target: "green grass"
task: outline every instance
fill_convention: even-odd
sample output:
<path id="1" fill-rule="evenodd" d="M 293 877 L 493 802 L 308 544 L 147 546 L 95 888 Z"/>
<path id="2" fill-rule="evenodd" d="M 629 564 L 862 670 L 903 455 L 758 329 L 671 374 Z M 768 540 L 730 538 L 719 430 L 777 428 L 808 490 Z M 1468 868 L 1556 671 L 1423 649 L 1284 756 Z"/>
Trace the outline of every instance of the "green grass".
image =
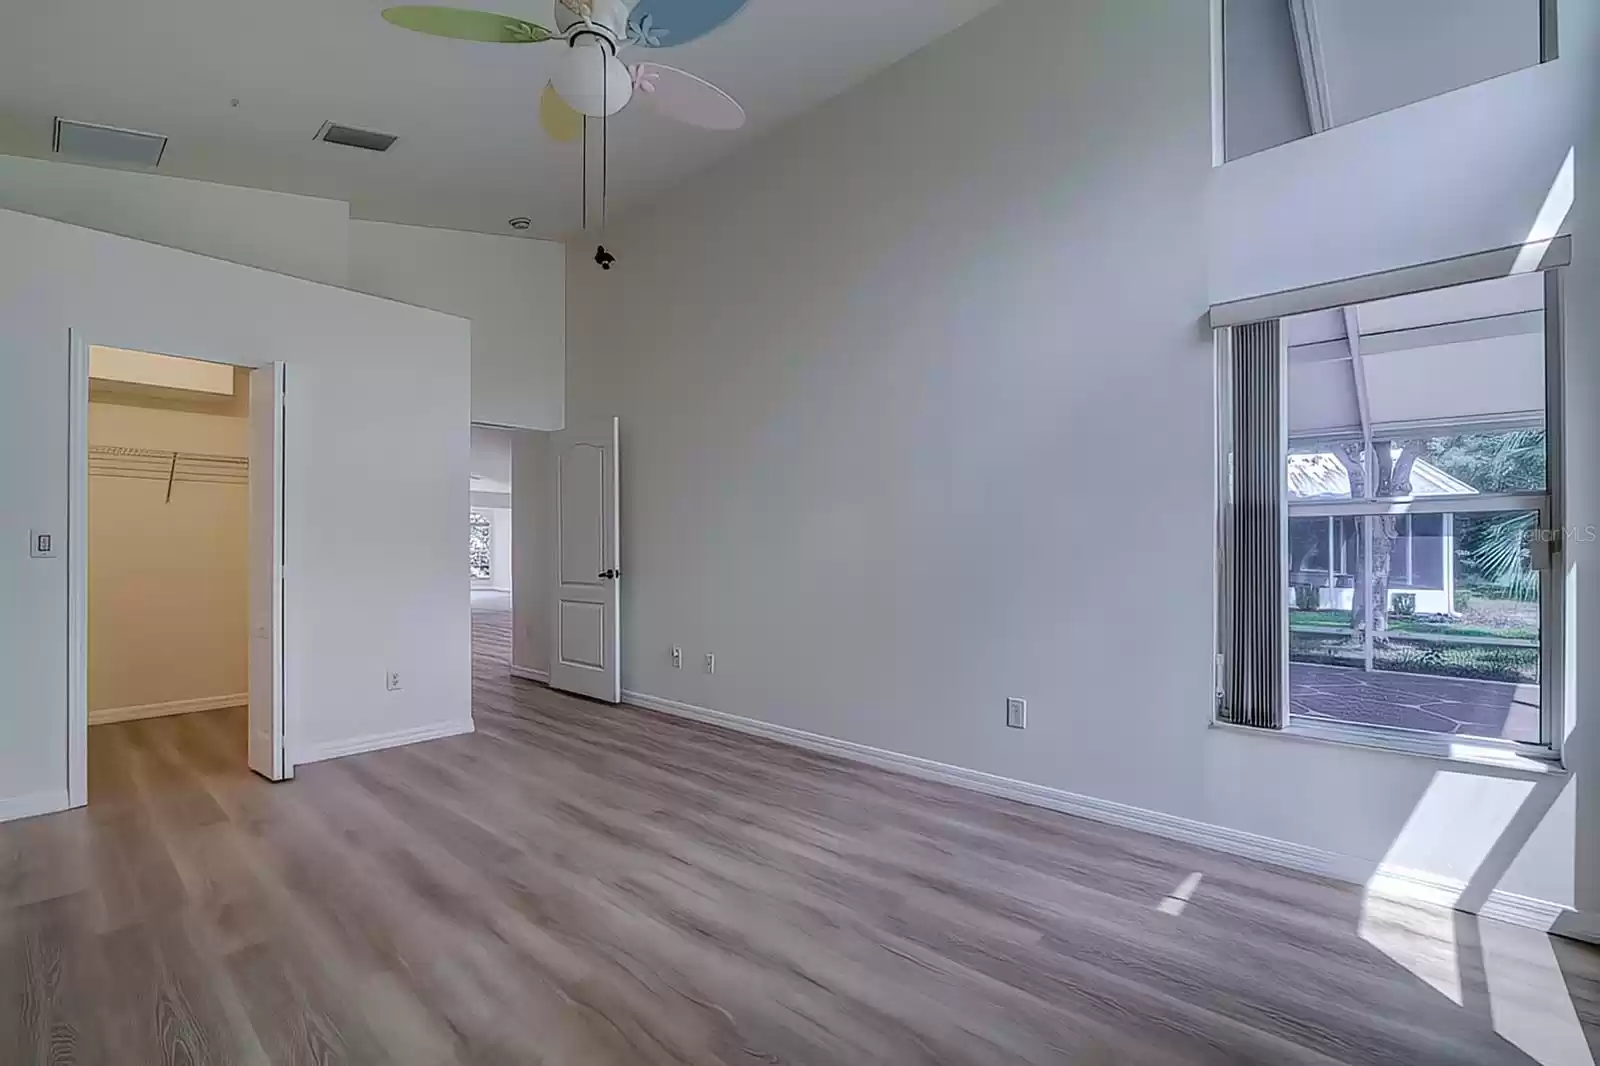
<path id="1" fill-rule="evenodd" d="M 1395 644 L 1375 649 L 1374 664 L 1375 669 L 1434 676 L 1530 684 L 1537 684 L 1539 679 L 1539 658 L 1537 649 L 1499 648 L 1488 646 L 1437 645 L 1430 647 Z M 1289 657 L 1291 662 L 1358 668 L 1361 664 L 1361 651 L 1336 634 L 1300 630 L 1291 634 Z"/>
<path id="2" fill-rule="evenodd" d="M 1397 616 L 1391 610 L 1388 621 L 1389 631 L 1397 633 L 1418 633 L 1448 636 L 1482 637 L 1535 640 L 1540 636 L 1537 629 L 1521 626 L 1494 628 L 1443 622 L 1434 622 Z M 1295 629 L 1326 628 L 1348 629 L 1351 624 L 1351 612 L 1347 610 L 1326 609 L 1310 610 L 1290 609 L 1290 626 Z"/>

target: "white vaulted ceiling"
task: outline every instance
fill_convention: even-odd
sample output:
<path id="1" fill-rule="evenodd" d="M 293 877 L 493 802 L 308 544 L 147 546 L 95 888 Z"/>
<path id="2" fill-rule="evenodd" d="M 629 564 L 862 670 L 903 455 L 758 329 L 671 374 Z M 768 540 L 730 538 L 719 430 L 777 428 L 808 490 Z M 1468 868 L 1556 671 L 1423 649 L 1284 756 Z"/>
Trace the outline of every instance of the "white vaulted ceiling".
<path id="1" fill-rule="evenodd" d="M 579 149 L 550 143 L 540 128 L 536 103 L 561 45 L 484 45 L 425 37 L 392 27 L 379 17 L 386 0 L 19 0 L 0 15 L 0 153 L 49 157 L 54 116 L 162 133 L 171 139 L 159 172 L 218 182 L 348 200 L 356 217 L 502 233 L 515 215 L 533 218 L 532 235 L 558 235 L 578 228 Z M 751 121 L 732 135 L 686 128 L 632 109 L 612 122 L 611 188 L 616 206 L 638 201 L 787 119 L 854 85 L 992 7 L 995 0 L 752 0 L 743 12 L 709 36 L 685 46 L 650 52 L 649 58 L 688 69 L 723 86 L 745 105 Z M 376 155 L 313 140 L 326 120 L 397 134 L 400 140 L 387 155 Z M 468 3 L 553 26 L 553 0 L 463 0 Z"/>
<path id="2" fill-rule="evenodd" d="M 1289 346 L 1289 435 L 1303 441 L 1359 436 L 1362 420 L 1358 379 L 1366 394 L 1370 427 L 1377 433 L 1399 425 L 1431 423 L 1441 426 L 1501 423 L 1531 424 L 1542 418 L 1545 396 L 1544 288 L 1542 274 L 1532 273 L 1364 304 L 1353 309 L 1361 353 L 1359 364 L 1353 359 L 1341 312 L 1318 312 L 1285 320 L 1284 327 Z"/>

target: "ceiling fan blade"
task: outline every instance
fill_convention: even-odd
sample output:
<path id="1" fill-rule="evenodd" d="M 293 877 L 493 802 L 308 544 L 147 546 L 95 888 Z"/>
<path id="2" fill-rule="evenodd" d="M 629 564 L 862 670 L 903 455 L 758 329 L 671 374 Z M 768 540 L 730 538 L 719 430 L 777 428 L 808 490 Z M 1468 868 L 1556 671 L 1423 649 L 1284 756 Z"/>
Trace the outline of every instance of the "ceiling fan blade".
<path id="1" fill-rule="evenodd" d="M 744 8 L 748 0 L 638 0 L 628 24 L 628 39 L 635 45 L 654 48 L 669 48 L 685 44 L 705 35 L 723 24 Z"/>
<path id="2" fill-rule="evenodd" d="M 653 63 L 641 63 L 634 68 L 635 99 L 642 100 L 655 110 L 673 119 L 702 128 L 716 130 L 737 130 L 745 124 L 746 116 L 742 107 L 727 93 L 701 78 L 676 68 Z"/>
<path id="3" fill-rule="evenodd" d="M 453 39 L 491 43 L 538 43 L 552 39 L 555 35 L 543 26 L 515 17 L 465 9 L 433 6 L 410 5 L 386 8 L 382 13 L 384 19 L 394 25 L 421 33 Z"/>
<path id="4" fill-rule="evenodd" d="M 569 143 L 581 140 L 584 130 L 584 117 L 561 98 L 552 84 L 547 84 L 540 99 L 540 119 L 545 130 L 551 138 L 559 142 Z"/>

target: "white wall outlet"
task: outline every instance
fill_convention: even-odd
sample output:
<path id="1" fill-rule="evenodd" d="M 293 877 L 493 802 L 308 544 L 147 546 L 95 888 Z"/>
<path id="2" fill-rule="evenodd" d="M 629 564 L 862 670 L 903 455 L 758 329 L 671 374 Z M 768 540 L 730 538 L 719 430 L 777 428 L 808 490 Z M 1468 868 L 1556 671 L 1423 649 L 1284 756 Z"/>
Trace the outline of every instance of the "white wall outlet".
<path id="1" fill-rule="evenodd" d="M 396 691 L 402 689 L 402 681 L 401 672 L 392 670 L 386 674 L 386 687 L 388 691 Z"/>
<path id="2" fill-rule="evenodd" d="M 30 555 L 35 558 L 54 558 L 57 554 L 57 540 L 53 533 L 47 531 L 33 530 L 30 534 Z"/>
<path id="3" fill-rule="evenodd" d="M 1018 698 L 1007 698 L 1006 703 L 1006 724 L 1009 728 L 1020 729 L 1026 729 L 1026 701 Z"/>
<path id="4" fill-rule="evenodd" d="M 672 665 L 674 669 L 681 669 L 683 655 L 681 647 L 677 646 L 672 646 L 670 655 Z"/>
<path id="5" fill-rule="evenodd" d="M 706 653 L 704 661 L 705 674 L 715 674 L 715 655 L 712 653 Z"/>

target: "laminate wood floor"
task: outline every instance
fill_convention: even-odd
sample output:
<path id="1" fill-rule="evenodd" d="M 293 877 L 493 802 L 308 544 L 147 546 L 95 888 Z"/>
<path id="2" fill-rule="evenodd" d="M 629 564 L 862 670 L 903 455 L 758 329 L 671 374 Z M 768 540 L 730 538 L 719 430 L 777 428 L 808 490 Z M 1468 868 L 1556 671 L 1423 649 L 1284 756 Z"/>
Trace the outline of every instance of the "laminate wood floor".
<path id="1" fill-rule="evenodd" d="M 217 712 L 93 729 L 89 809 L 0 826 L 0 1063 L 190 1064 L 381 1063 L 454 1064 L 1074 1064 L 1591 1063 L 1600 1019 L 1600 960 L 1590 948 L 1445 912 L 1362 904 L 1356 889 L 627 708 L 604 707 L 508 678 L 509 620 L 487 611 L 476 616 L 475 734 L 300 768 L 294 783 L 269 786 L 245 770 L 242 712 Z"/>

